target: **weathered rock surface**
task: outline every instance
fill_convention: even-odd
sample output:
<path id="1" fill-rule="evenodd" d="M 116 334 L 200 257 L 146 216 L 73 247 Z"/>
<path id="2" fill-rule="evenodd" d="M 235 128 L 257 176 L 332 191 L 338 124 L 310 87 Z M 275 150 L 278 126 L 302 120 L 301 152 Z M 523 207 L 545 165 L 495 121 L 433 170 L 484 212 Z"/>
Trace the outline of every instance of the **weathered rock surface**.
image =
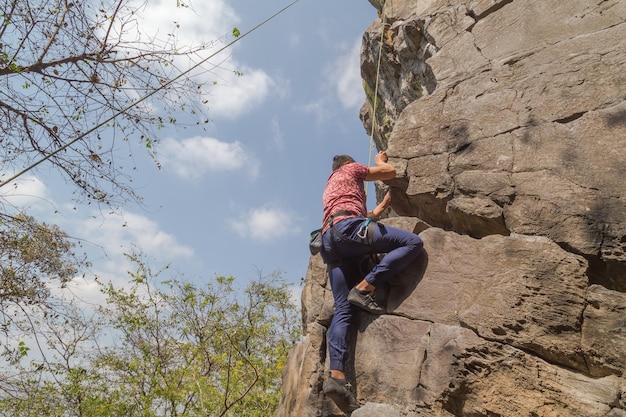
<path id="1" fill-rule="evenodd" d="M 587 263 L 582 256 L 569 253 L 545 237 L 495 235 L 478 239 L 430 227 L 420 234 L 425 241 L 425 253 L 392 283 L 388 299 L 388 314 L 379 317 L 360 312 L 354 338 L 354 383 L 360 401 L 379 404 L 355 412 L 352 416 L 401 415 L 463 416 L 478 415 L 606 416 L 624 409 L 626 354 L 626 295 L 597 285 L 588 286 Z M 311 260 L 304 294 L 316 294 L 311 298 L 303 298 L 303 304 L 312 303 L 317 307 L 304 313 L 306 337 L 291 353 L 285 376 L 286 394 L 280 416 L 330 416 L 341 415 L 321 393 L 326 366 L 324 331 L 332 312 L 332 298 L 320 257 Z"/>
<path id="2" fill-rule="evenodd" d="M 425 253 L 391 283 L 387 298 L 389 313 L 378 317 L 359 312 L 353 339 L 353 361 L 348 370 L 362 406 L 352 417 L 481 416 L 555 416 L 626 417 L 626 183 L 623 179 L 626 157 L 626 3 L 622 0 L 418 0 L 369 0 L 381 13 L 363 36 L 362 73 L 368 98 L 360 114 L 367 130 L 373 129 L 378 148 L 387 150 L 400 175 L 390 182 L 394 211 L 402 217 L 384 220 L 423 236 Z M 324 266 L 318 256 L 311 258 L 302 298 L 304 338 L 292 351 L 284 376 L 284 397 L 277 417 L 320 417 L 344 415 L 321 393 L 327 369 L 325 333 L 333 313 L 333 302 Z M 378 57 L 382 41 L 379 87 L 375 92 Z M 372 107 L 377 92 L 377 109 Z"/>
<path id="3" fill-rule="evenodd" d="M 626 162 L 626 3 L 622 1 L 425 1 L 409 2 L 398 0 L 385 2 L 387 21 L 378 101 L 385 104 L 377 109 L 376 137 L 404 174 L 394 181 L 395 210 L 401 215 L 416 216 L 432 225 L 478 237 L 496 233 L 503 234 L 516 233 L 545 236 L 589 260 L 592 281 L 622 291 L 626 290 L 626 181 L 620 181 Z M 375 22 L 366 35 L 363 74 L 367 85 L 374 86 L 376 72 L 369 68 L 376 62 L 382 22 Z M 371 127 L 372 107 L 367 103 L 361 115 Z"/>

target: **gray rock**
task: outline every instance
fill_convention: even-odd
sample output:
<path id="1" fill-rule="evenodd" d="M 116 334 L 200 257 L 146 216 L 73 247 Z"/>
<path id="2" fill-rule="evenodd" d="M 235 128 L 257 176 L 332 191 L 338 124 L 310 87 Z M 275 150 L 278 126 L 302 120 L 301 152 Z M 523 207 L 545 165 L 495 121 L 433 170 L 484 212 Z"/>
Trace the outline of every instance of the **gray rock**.
<path id="1" fill-rule="evenodd" d="M 432 57 L 407 53 L 404 41 L 393 42 L 394 59 L 385 62 L 393 68 L 403 68 L 390 80 L 383 78 L 380 82 L 393 89 L 419 59 L 435 75 L 437 87 L 430 95 L 414 100 L 415 94 L 390 95 L 381 111 L 393 129 L 379 131 L 380 143 L 395 160 L 406 160 L 404 175 L 391 184 L 404 196 L 393 208 L 401 215 L 418 217 L 432 225 L 479 237 L 510 232 L 544 236 L 588 258 L 591 263 L 590 276 L 594 282 L 622 291 L 626 289 L 626 237 L 626 182 L 618 181 L 626 155 L 626 28 L 626 2 L 607 1 L 597 5 L 585 2 L 460 2 L 446 7 L 440 2 L 420 2 L 425 14 L 403 21 L 402 25 L 421 28 L 422 36 L 439 47 Z M 375 74 L 367 72 L 364 64 L 364 77 L 371 83 Z M 401 38 L 404 34 L 398 27 L 397 36 Z"/>
<path id="2" fill-rule="evenodd" d="M 348 370 L 362 408 L 353 413 L 353 417 L 549 416 L 626 417 L 626 183 L 623 178 L 626 158 L 626 3 L 622 0 L 524 0 L 369 0 L 381 15 L 364 33 L 361 66 L 367 100 L 359 113 L 365 128 L 373 133 L 378 149 L 386 149 L 399 175 L 385 184 L 391 190 L 393 211 L 398 217 L 383 221 L 420 234 L 425 241 L 425 253 L 394 279 L 384 293 L 389 313 L 378 317 L 359 312 L 354 332 L 353 358 Z M 322 417 L 343 415 L 324 396 L 321 389 L 327 370 L 325 331 L 333 315 L 332 296 L 320 257 L 312 257 L 302 298 L 305 337 L 293 350 L 284 372 L 284 393 L 278 417 Z M 378 91 L 375 87 L 378 57 L 383 42 Z"/>

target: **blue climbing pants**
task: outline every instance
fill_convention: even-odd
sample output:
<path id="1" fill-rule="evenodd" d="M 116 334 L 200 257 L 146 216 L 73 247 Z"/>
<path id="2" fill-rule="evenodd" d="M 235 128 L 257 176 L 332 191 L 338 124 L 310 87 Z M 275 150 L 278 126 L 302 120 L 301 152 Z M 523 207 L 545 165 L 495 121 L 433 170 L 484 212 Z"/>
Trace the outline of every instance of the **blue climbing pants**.
<path id="1" fill-rule="evenodd" d="M 375 287 L 381 285 L 408 266 L 419 254 L 423 248 L 423 240 L 414 233 L 377 223 L 373 229 L 373 235 L 369 245 L 361 238 L 365 219 L 361 217 L 344 219 L 334 225 L 337 234 L 331 228 L 324 232 L 322 257 L 327 266 L 335 305 L 335 312 L 327 336 L 331 370 L 345 371 L 345 365 L 349 357 L 349 329 L 356 309 L 348 302 L 347 297 L 350 290 L 363 279 Z M 360 270 L 360 264 L 364 257 L 370 254 L 385 254 L 381 261 L 365 275 Z"/>

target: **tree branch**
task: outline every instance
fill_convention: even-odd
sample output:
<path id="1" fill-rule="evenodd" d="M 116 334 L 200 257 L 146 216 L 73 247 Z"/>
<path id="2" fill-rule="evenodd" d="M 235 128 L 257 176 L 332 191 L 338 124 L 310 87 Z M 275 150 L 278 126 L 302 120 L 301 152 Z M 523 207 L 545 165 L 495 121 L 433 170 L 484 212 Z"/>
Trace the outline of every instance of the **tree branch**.
<path id="1" fill-rule="evenodd" d="M 17 5 L 20 0 L 14 0 L 11 6 L 9 11 L 5 11 L 3 17 L 5 21 L 10 21 L 11 18 L 14 12 Z M 6 30 L 9 25 L 3 24 L 1 25 L 0 26 L 0 38 L 1 40 Z"/>
<path id="2" fill-rule="evenodd" d="M 71 6 L 67 4 L 67 0 L 65 0 L 65 7 L 61 15 L 59 21 L 55 25 L 55 29 L 54 33 L 50 37 L 49 41 L 44 48 L 37 61 L 38 64 L 42 63 L 44 58 L 48 51 L 55 41 L 61 27 L 65 19 L 66 14 Z"/>
<path id="3" fill-rule="evenodd" d="M 14 68 L 5 67 L 0 69 L 0 75 L 6 75 L 25 72 L 30 72 L 43 74 L 43 71 L 48 68 L 70 63 L 74 64 L 83 61 L 96 61 L 98 58 L 98 54 L 89 54 L 85 53 L 82 54 L 48 62 L 37 62 L 34 64 L 27 66 L 17 66 Z"/>

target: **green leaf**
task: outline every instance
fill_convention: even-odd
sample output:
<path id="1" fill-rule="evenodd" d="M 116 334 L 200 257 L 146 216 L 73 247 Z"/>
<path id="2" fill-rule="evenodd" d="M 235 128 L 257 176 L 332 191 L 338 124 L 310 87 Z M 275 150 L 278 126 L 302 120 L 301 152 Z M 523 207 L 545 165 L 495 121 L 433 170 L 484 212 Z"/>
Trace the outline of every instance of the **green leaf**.
<path id="1" fill-rule="evenodd" d="M 31 349 L 27 346 L 26 346 L 24 341 L 21 341 L 20 340 L 18 350 L 19 348 L 20 357 L 23 357 L 27 356 L 28 352 Z"/>

